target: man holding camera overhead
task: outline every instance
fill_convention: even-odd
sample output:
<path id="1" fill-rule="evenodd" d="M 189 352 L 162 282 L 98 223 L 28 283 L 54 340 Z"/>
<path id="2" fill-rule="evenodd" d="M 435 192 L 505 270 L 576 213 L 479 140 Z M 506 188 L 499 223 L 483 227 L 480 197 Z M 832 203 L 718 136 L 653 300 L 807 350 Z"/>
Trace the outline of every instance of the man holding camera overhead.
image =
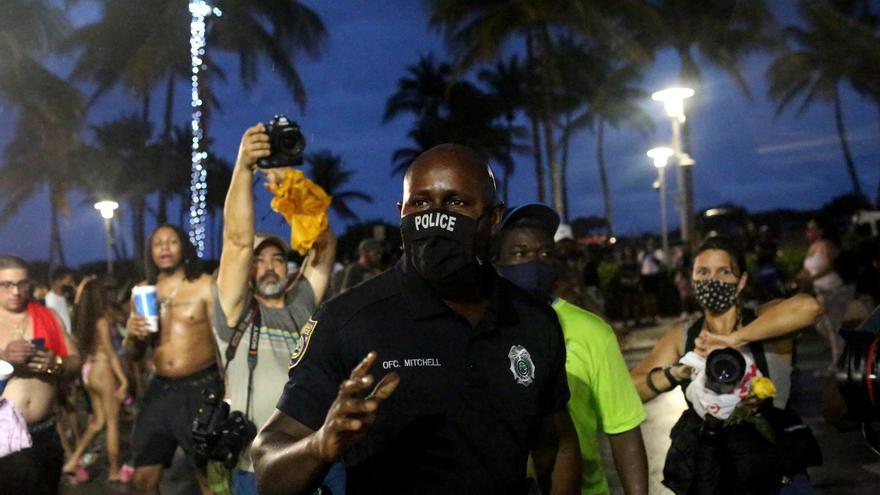
<path id="1" fill-rule="evenodd" d="M 287 261 L 288 245 L 279 236 L 255 234 L 254 201 L 252 183 L 258 160 L 284 155 L 272 149 L 270 135 L 263 124 L 257 124 L 246 131 L 243 135 L 224 209 L 224 239 L 214 299 L 214 327 L 220 352 L 227 368 L 227 395 L 231 402 L 231 409 L 241 411 L 258 427 L 264 423 L 274 410 L 278 394 L 287 381 L 288 365 L 292 352 L 297 350 L 301 342 L 299 329 L 303 327 L 325 293 L 335 256 L 335 239 L 329 227 L 320 233 L 309 252 L 300 276 L 290 285 Z M 233 478 L 235 494 L 257 493 L 249 451 L 246 447 L 242 453 Z M 267 170 L 267 187 L 280 184 L 286 172 L 282 167 Z M 291 165 L 299 161 L 294 156 Z M 301 153 L 301 146 L 294 151 Z"/>

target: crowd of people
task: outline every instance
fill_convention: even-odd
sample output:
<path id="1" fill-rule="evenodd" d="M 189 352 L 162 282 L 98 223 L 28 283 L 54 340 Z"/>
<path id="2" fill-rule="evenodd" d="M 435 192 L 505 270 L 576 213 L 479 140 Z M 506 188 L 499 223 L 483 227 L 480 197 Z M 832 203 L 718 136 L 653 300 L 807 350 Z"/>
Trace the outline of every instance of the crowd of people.
<path id="1" fill-rule="evenodd" d="M 601 436 L 605 435 L 625 494 L 647 494 L 649 468 L 640 426 L 647 417 L 643 403 L 680 386 L 689 406 L 673 429 L 663 483 L 676 493 L 777 493 L 787 487 L 809 486 L 808 468 L 818 463 L 810 431 L 768 439 L 750 418 L 762 418 L 776 432 L 787 432 L 801 421 L 788 410 L 796 332 L 814 326 L 828 339 L 833 360 L 841 354 L 840 328 L 857 290 L 836 267 L 840 249 L 831 227 L 816 220 L 806 226 L 810 244 L 802 268 L 790 287 L 774 268 L 774 249 L 760 243 L 751 271 L 739 244 L 723 236 L 708 237 L 690 255 L 681 247 L 670 260 L 652 242 L 609 249 L 578 244 L 551 207 L 535 203 L 508 209 L 496 198 L 494 177 L 486 162 L 466 147 L 445 144 L 421 154 L 406 171 L 399 208 L 402 250 L 390 264 L 384 244 L 368 237 L 359 243 L 355 262 L 335 270 L 336 241 L 329 227 L 317 236 L 300 266 L 292 270 L 290 245 L 277 235 L 256 233 L 253 189 L 258 160 L 270 155 L 269 138 L 262 123 L 245 131 L 224 206 L 223 251 L 215 273 L 204 272 L 192 246 L 179 226 L 159 225 L 148 238 L 143 280 L 122 281 L 109 275 L 78 274 L 64 267 L 54 269 L 43 294 L 36 291 L 25 260 L 0 254 L 0 358 L 15 367 L 0 400 L 0 493 L 56 494 L 62 477 L 71 484 L 87 482 L 94 440 L 104 430 L 108 481 L 126 484 L 136 493 L 158 493 L 163 473 L 182 449 L 197 489 L 206 494 L 342 493 L 609 493 L 600 452 Z M 620 330 L 632 325 L 656 323 L 671 287 L 680 317 L 642 362 L 628 370 L 619 345 Z M 716 390 L 709 364 L 718 352 L 734 348 L 746 371 L 729 389 Z M 159 317 L 152 319 L 132 307 L 132 290 L 139 286 L 155 286 Z M 604 292 L 599 266 L 613 259 L 615 297 Z M 128 457 L 120 457 L 120 420 L 133 420 Z M 284 168 L 265 172 L 269 186 L 283 182 Z M 774 393 L 760 394 L 759 379 L 769 379 Z M 753 304 L 763 291 L 774 296 Z M 863 268 L 878 270 L 876 258 Z M 89 416 L 81 430 L 80 412 Z"/>

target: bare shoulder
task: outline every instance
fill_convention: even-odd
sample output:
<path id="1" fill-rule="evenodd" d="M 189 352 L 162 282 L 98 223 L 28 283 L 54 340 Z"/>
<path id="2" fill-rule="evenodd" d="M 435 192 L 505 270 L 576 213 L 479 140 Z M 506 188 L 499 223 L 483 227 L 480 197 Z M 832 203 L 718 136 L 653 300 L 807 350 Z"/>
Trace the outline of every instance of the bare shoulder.
<path id="1" fill-rule="evenodd" d="M 212 299 L 212 293 L 211 289 L 215 279 L 209 274 L 205 273 L 190 282 L 193 291 L 199 295 L 199 297 L 208 300 Z"/>

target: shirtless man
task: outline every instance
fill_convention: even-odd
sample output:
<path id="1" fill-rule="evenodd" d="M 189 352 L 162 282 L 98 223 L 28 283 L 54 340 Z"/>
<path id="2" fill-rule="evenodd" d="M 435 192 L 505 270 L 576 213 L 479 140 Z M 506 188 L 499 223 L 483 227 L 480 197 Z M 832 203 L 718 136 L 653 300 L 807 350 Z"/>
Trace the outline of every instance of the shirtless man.
<path id="1" fill-rule="evenodd" d="M 12 364 L 15 370 L 2 395 L 21 415 L 25 422 L 32 441 L 32 446 L 0 458 L 0 481 L 3 489 L 11 493 L 56 494 L 64 458 L 53 415 L 53 407 L 57 392 L 56 381 L 61 374 L 76 372 L 80 365 L 76 349 L 71 343 L 60 319 L 56 314 L 38 303 L 28 300 L 29 286 L 27 264 L 16 256 L 0 254 L 0 358 Z M 3 403 L 4 415 L 12 411 L 6 409 L 10 404 Z"/>
<path id="2" fill-rule="evenodd" d="M 135 467 L 134 486 L 138 493 L 157 493 L 163 468 L 169 465 L 178 446 L 191 455 L 193 444 L 191 429 L 193 420 L 202 401 L 202 389 L 212 388 L 222 395 L 223 385 L 216 363 L 216 350 L 210 321 L 212 295 L 211 288 L 212 280 L 209 275 L 197 273 L 195 249 L 178 227 L 163 224 L 155 229 L 149 239 L 149 255 L 146 262 L 147 283 L 156 285 L 160 313 L 158 333 L 151 333 L 147 320 L 132 312 L 128 318 L 125 345 L 128 356 L 134 360 L 139 360 L 150 345 L 153 349 L 152 360 L 154 371 L 143 397 L 141 409 L 134 427 L 132 439 L 133 460 Z M 197 476 L 203 493 L 210 493 L 202 478 Z"/>

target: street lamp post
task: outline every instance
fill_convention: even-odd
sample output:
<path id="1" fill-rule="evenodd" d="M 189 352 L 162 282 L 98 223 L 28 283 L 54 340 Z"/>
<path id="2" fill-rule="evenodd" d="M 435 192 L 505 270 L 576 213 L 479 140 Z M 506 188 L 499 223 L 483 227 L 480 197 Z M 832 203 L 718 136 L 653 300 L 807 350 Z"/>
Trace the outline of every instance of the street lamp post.
<path id="1" fill-rule="evenodd" d="M 668 233 L 666 203 L 665 168 L 670 157 L 674 155 L 674 150 L 667 147 L 656 147 L 646 152 L 647 156 L 653 160 L 653 164 L 657 168 L 658 176 L 656 183 L 659 190 L 660 204 L 662 247 L 664 258 L 664 263 L 668 263 L 669 259 L 668 244 Z"/>
<path id="2" fill-rule="evenodd" d="M 112 244 L 111 223 L 114 215 L 114 211 L 118 208 L 118 202 L 106 200 L 104 201 L 100 201 L 94 204 L 95 209 L 99 211 L 103 219 L 106 243 L 107 269 L 107 274 L 112 274 L 113 270 L 112 257 Z"/>
<path id="3" fill-rule="evenodd" d="M 681 128 L 686 119 L 684 111 L 684 100 L 694 95 L 694 90 L 690 88 L 676 87 L 659 91 L 652 94 L 652 99 L 663 103 L 666 114 L 670 117 L 672 124 L 672 149 L 678 166 L 677 171 L 678 193 L 677 203 L 680 215 L 680 227 L 683 244 L 688 245 L 693 239 L 692 217 L 693 207 L 693 183 L 691 167 L 695 162 L 682 148 Z"/>

